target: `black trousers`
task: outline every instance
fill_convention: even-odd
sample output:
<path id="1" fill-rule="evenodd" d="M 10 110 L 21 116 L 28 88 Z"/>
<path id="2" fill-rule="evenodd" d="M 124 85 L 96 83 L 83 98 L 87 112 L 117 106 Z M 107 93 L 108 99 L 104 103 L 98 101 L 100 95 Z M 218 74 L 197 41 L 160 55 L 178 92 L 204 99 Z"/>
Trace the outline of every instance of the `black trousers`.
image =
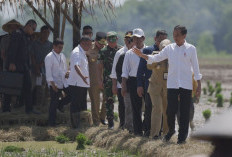
<path id="1" fill-rule="evenodd" d="M 117 95 L 119 104 L 118 108 L 119 114 L 120 123 L 120 127 L 123 127 L 125 123 L 125 107 L 124 100 L 121 94 L 121 88 L 118 88 Z"/>
<path id="2" fill-rule="evenodd" d="M 128 82 L 130 96 L 131 100 L 133 114 L 133 118 L 134 134 L 137 135 L 142 135 L 142 98 L 138 96 L 137 91 L 137 78 L 135 77 L 129 77 Z"/>
<path id="3" fill-rule="evenodd" d="M 74 113 L 84 111 L 88 110 L 87 109 L 87 89 L 89 88 L 83 87 L 73 86 L 69 86 L 71 95 L 71 102 L 70 109 L 70 113 Z"/>
<path id="4" fill-rule="evenodd" d="M 65 87 L 62 91 L 64 92 L 66 96 L 59 101 L 59 106 L 57 107 L 61 108 L 65 107 L 64 106 L 69 104 L 69 102 L 70 104 L 72 99 L 71 98 L 71 93 L 69 87 L 66 88 Z"/>
<path id="5" fill-rule="evenodd" d="M 32 86 L 31 75 L 29 70 L 22 72 L 24 74 L 23 79 L 23 88 L 21 96 L 19 98 L 19 102 L 20 106 L 21 106 L 25 105 L 25 109 L 26 113 L 32 111 L 33 108 L 32 103 Z M 10 111 L 11 95 L 5 94 L 4 97 L 2 110 L 4 111 L 2 112 L 9 111 Z"/>
<path id="6" fill-rule="evenodd" d="M 167 116 L 169 131 L 169 133 L 171 133 L 175 132 L 175 115 L 177 114 L 178 108 L 178 96 L 180 99 L 179 107 L 180 115 L 180 120 L 179 129 L 178 140 L 184 140 L 188 137 L 189 121 L 190 107 L 192 96 L 192 90 L 185 89 L 181 88 L 177 89 L 168 89 L 167 97 L 168 99 Z"/>
<path id="7" fill-rule="evenodd" d="M 151 116 L 152 108 L 152 104 L 150 96 L 150 94 L 146 92 L 145 95 L 145 106 L 144 121 L 144 133 L 147 137 L 148 136 L 150 135 L 151 123 Z"/>

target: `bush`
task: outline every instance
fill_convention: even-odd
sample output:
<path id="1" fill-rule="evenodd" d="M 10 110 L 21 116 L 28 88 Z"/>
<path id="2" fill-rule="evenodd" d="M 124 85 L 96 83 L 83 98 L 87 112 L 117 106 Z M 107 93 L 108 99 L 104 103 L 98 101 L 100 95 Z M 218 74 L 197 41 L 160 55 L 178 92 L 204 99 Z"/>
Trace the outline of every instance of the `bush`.
<path id="1" fill-rule="evenodd" d="M 118 121 L 119 117 L 118 113 L 116 112 L 114 112 L 114 120 L 117 121 Z"/>
<path id="2" fill-rule="evenodd" d="M 76 149 L 78 150 L 82 150 L 85 149 L 85 144 L 87 140 L 86 136 L 84 134 L 80 133 L 79 133 L 76 138 L 76 140 L 78 144 Z"/>
<path id="3" fill-rule="evenodd" d="M 86 142 L 86 145 L 92 145 L 94 143 L 92 141 L 88 139 Z"/>
<path id="4" fill-rule="evenodd" d="M 216 82 L 215 87 L 216 88 L 220 87 L 221 89 L 221 83 L 220 82 Z"/>
<path id="5" fill-rule="evenodd" d="M 202 112 L 202 113 L 206 121 L 207 120 L 211 117 L 211 110 L 209 109 L 205 110 Z"/>
<path id="6" fill-rule="evenodd" d="M 224 103 L 223 96 L 222 94 L 218 94 L 217 97 L 217 107 L 223 107 L 223 101 Z"/>
<path id="7" fill-rule="evenodd" d="M 4 148 L 4 152 L 19 152 L 17 153 L 22 152 L 26 150 L 23 148 L 18 147 L 14 146 L 8 146 Z"/>
<path id="8" fill-rule="evenodd" d="M 63 143 L 69 142 L 69 138 L 64 135 L 60 135 L 56 137 L 55 138 L 56 142 L 64 144 Z"/>
<path id="9" fill-rule="evenodd" d="M 207 86 L 209 90 L 210 82 L 211 81 L 207 81 Z"/>
<path id="10" fill-rule="evenodd" d="M 207 95 L 207 89 L 205 88 L 203 88 L 203 91 L 204 95 Z"/>
<path id="11" fill-rule="evenodd" d="M 217 95 L 221 93 L 222 89 L 221 87 L 218 87 L 216 88 L 215 97 L 217 97 Z"/>
<path id="12" fill-rule="evenodd" d="M 212 96 L 215 90 L 212 85 L 210 85 L 208 90 L 209 92 L 209 96 Z"/>

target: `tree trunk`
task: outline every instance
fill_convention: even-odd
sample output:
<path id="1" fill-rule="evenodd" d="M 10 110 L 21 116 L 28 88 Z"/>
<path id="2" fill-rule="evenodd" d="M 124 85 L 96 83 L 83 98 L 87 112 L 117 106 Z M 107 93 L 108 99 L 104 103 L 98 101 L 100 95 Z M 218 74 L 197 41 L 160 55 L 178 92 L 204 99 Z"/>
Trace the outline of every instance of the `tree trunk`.
<path id="1" fill-rule="evenodd" d="M 81 1 L 80 3 L 75 0 L 73 0 L 73 21 L 75 25 L 76 25 L 78 29 L 77 30 L 73 28 L 73 48 L 74 48 L 79 44 L 80 40 L 80 36 L 81 22 L 82 10 L 83 2 Z M 78 9 L 79 7 L 79 11 Z"/>
<path id="2" fill-rule="evenodd" d="M 59 38 L 60 36 L 60 9 L 61 5 L 60 7 L 60 2 L 55 2 L 54 0 L 54 30 L 53 39 Z"/>

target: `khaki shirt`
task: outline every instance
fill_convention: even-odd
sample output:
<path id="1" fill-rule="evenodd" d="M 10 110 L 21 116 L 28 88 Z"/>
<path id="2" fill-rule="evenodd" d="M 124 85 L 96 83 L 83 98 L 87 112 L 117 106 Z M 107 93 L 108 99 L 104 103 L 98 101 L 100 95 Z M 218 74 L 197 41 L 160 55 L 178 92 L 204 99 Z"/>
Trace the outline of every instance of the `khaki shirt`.
<path id="1" fill-rule="evenodd" d="M 90 86 L 95 85 L 99 84 L 98 83 L 98 63 L 97 65 L 98 57 L 99 49 L 95 46 L 95 42 L 93 42 L 92 45 L 91 49 L 88 52 L 87 50 L 87 54 L 89 65 L 89 70 L 90 82 Z"/>
<path id="2" fill-rule="evenodd" d="M 166 60 L 156 63 L 151 64 L 147 64 L 147 68 L 150 70 L 152 70 L 152 74 L 149 80 L 149 83 L 148 92 L 156 92 L 154 91 L 160 92 L 158 91 L 157 90 L 157 86 L 165 88 L 167 88 L 167 81 L 168 65 L 168 60 Z M 159 53 L 158 51 L 154 51 L 152 54 L 154 55 Z"/>

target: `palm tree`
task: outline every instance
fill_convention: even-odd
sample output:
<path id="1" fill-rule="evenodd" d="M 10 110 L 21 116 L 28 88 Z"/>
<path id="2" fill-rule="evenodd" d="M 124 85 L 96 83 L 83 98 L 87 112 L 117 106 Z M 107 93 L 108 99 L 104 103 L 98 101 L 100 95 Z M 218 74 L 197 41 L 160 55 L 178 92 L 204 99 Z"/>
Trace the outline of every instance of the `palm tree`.
<path id="1" fill-rule="evenodd" d="M 73 29 L 73 47 L 77 46 L 80 40 L 80 33 L 82 16 L 82 12 L 85 11 L 91 16 L 94 16 L 94 9 L 95 7 L 99 7 L 103 12 L 105 17 L 107 18 L 109 16 L 114 15 L 114 7 L 113 0 L 14 0 L 16 1 L 8 0 L 1 0 L 0 3 L 0 11 L 10 3 L 11 9 L 14 9 L 14 13 L 18 15 L 19 13 L 23 12 L 23 11 L 25 4 L 29 6 L 33 11 L 46 25 L 50 27 L 50 28 L 53 33 L 53 38 L 61 37 L 63 40 L 65 27 L 66 20 L 72 25 Z M 53 26 L 48 22 L 47 18 L 47 14 L 51 16 L 53 20 Z M 48 13 L 47 12 L 47 8 L 51 11 Z M 62 20 L 62 28 L 60 29 L 61 22 Z M 61 14 L 63 14 L 63 18 L 61 19 Z"/>

